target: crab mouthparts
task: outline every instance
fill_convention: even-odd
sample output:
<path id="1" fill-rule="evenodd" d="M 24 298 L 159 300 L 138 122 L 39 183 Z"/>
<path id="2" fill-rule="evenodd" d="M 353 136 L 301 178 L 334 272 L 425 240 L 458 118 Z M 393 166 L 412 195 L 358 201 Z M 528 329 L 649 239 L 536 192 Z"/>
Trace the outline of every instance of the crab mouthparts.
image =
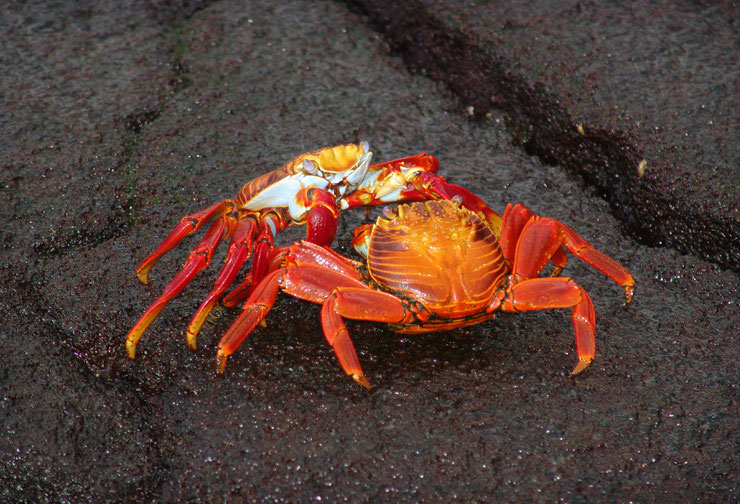
<path id="1" fill-rule="evenodd" d="M 363 180 L 367 173 L 369 168 L 373 153 L 366 151 L 358 161 L 355 168 L 351 171 L 347 177 L 345 178 L 346 182 L 354 186 L 358 185 Z M 366 142 L 363 142 L 363 146 L 365 150 L 369 147 Z"/>

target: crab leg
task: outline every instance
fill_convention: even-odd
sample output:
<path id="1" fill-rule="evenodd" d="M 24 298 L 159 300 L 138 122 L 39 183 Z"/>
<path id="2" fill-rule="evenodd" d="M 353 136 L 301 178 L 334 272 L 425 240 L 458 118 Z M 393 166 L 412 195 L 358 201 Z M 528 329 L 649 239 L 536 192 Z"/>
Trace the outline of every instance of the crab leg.
<path id="1" fill-rule="evenodd" d="M 193 350 L 197 349 L 197 334 L 214 306 L 222 296 L 224 291 L 232 284 L 240 269 L 249 257 L 251 253 L 251 245 L 256 229 L 255 219 L 246 217 L 237 222 L 231 239 L 224 266 L 218 276 L 211 291 L 198 308 L 187 330 L 186 336 L 188 346 Z"/>
<path id="2" fill-rule="evenodd" d="M 217 354 L 217 372 L 223 374 L 228 356 L 234 352 L 251 332 L 265 317 L 274 305 L 280 286 L 280 278 L 284 271 L 277 270 L 265 277 L 252 292 L 242 312 L 236 320 L 229 328 L 220 341 Z"/>
<path id="3" fill-rule="evenodd" d="M 271 272 L 255 287 L 245 305 L 242 312 L 223 337 L 219 345 L 217 360 L 217 369 L 219 373 L 223 372 L 228 356 L 234 352 L 251 332 L 266 316 L 274 304 L 278 291 L 281 288 L 287 293 L 295 297 L 318 304 L 322 304 L 336 286 L 359 287 L 364 287 L 363 283 L 357 279 L 335 270 L 325 268 L 316 264 L 293 265 L 289 262 L 289 266 Z M 325 257 L 327 262 L 335 261 L 328 252 Z M 290 257 L 286 261 L 290 261 Z"/>
<path id="4" fill-rule="evenodd" d="M 343 370 L 357 382 L 367 388 L 371 387 L 369 382 L 364 376 L 354 346 L 342 317 L 353 319 L 402 324 L 408 321 L 408 316 L 401 300 L 393 295 L 381 291 L 373 290 L 363 285 L 363 287 L 340 287 L 334 290 L 324 303 L 321 312 L 322 326 L 326 339 L 333 348 Z"/>
<path id="5" fill-rule="evenodd" d="M 265 277 L 269 264 L 269 256 L 274 247 L 274 237 L 282 228 L 282 226 L 277 226 L 271 216 L 261 218 L 260 222 L 259 233 L 255 239 L 254 252 L 251 271 L 251 284 L 257 284 Z"/>
<path id="6" fill-rule="evenodd" d="M 246 275 L 243 281 L 228 294 L 221 299 L 221 304 L 228 308 L 232 308 L 241 302 L 242 302 L 253 292 L 252 287 L 253 283 L 252 278 L 252 273 L 250 270 Z"/>
<path id="7" fill-rule="evenodd" d="M 183 217 L 178 225 L 160 244 L 158 248 L 142 262 L 136 270 L 139 279 L 143 284 L 148 284 L 148 272 L 160 258 L 179 244 L 185 236 L 193 233 L 209 221 L 233 209 L 233 202 L 230 198 L 221 202 L 215 204 L 197 213 Z"/>
<path id="8" fill-rule="evenodd" d="M 230 235 L 233 230 L 235 222 L 234 218 L 223 214 L 217 221 L 213 223 L 202 240 L 191 252 L 183 268 L 170 282 L 164 289 L 162 295 L 147 309 L 128 334 L 126 344 L 127 353 L 130 358 L 134 359 L 137 343 L 146 329 L 167 304 L 182 291 L 197 273 L 208 266 L 214 250 L 218 243 Z"/>
<path id="9" fill-rule="evenodd" d="M 357 269 L 364 265 L 362 262 L 356 261 L 344 256 L 333 250 L 327 247 L 322 247 L 307 241 L 301 241 L 289 247 L 290 257 L 290 263 L 298 265 L 312 264 L 336 271 L 350 277 L 361 280 L 361 275 Z"/>
<path id="10" fill-rule="evenodd" d="M 284 220 L 279 218 L 277 214 L 270 214 L 260 218 L 259 225 L 259 230 L 257 236 L 254 240 L 254 250 L 251 270 L 239 285 L 223 299 L 222 303 L 227 307 L 233 307 L 248 297 L 252 291 L 252 287 L 258 285 L 261 280 L 264 279 L 268 271 L 271 261 L 270 257 L 274 247 L 273 242 L 274 235 L 285 227 L 283 224 Z"/>
<path id="11" fill-rule="evenodd" d="M 233 307 L 249 296 L 253 285 L 257 285 L 265 276 L 269 270 L 272 261 L 271 254 L 274 246 L 273 241 L 275 235 L 286 226 L 285 219 L 278 219 L 276 214 L 270 214 L 261 220 L 261 230 L 256 242 L 253 261 L 251 270 L 243 282 L 224 298 L 223 304 L 228 307 Z M 328 246 L 333 242 L 336 234 L 339 211 L 330 192 L 314 189 L 308 191 L 310 195 L 305 195 L 305 206 L 310 208 L 306 221 L 306 241 L 317 245 Z M 266 219 L 271 219 L 268 223 Z"/>
<path id="12" fill-rule="evenodd" d="M 570 374 L 575 375 L 586 369 L 595 357 L 595 313 L 592 301 L 585 290 L 570 279 L 563 277 L 556 278 L 536 278 L 522 281 L 511 286 L 507 290 L 501 306 L 502 311 L 513 312 L 557 308 L 566 308 L 573 307 L 572 319 L 574 328 L 578 362 Z"/>
<path id="13" fill-rule="evenodd" d="M 564 239 L 564 234 L 559 222 L 555 219 L 534 217 L 529 219 L 524 226 L 517 240 L 513 263 L 512 271 L 525 279 L 538 277 L 546 264 L 560 248 Z"/>
<path id="14" fill-rule="evenodd" d="M 626 303 L 632 302 L 634 287 L 634 280 L 630 273 L 621 265 L 609 257 L 597 250 L 578 234 L 561 222 L 555 219 L 535 216 L 524 205 L 516 205 L 511 208 L 507 207 L 502 234 L 502 247 L 505 257 L 511 261 L 512 242 L 516 239 L 516 246 L 513 256 L 513 272 L 521 275 L 522 278 L 533 278 L 538 276 L 548 261 L 553 260 L 556 265 L 556 273 L 560 271 L 566 262 L 562 252 L 562 246 L 585 262 L 608 276 L 624 288 Z M 526 218 L 526 222 L 522 227 L 521 222 Z"/>
<path id="15" fill-rule="evenodd" d="M 625 268 L 610 257 L 597 250 L 583 238 L 565 224 L 558 222 L 564 231 L 565 235 L 564 246 L 572 253 L 609 277 L 624 288 L 625 292 L 625 302 L 629 304 L 632 300 L 634 292 L 634 280 L 631 274 Z"/>
<path id="16" fill-rule="evenodd" d="M 534 216 L 533 212 L 523 205 L 517 205 L 515 207 L 509 203 L 504 213 L 502 230 L 499 241 L 503 254 L 509 264 L 512 265 L 516 254 L 516 247 L 523 229 L 529 220 Z"/>
<path id="17" fill-rule="evenodd" d="M 244 301 L 249 297 L 252 291 L 253 279 L 251 270 L 247 274 L 243 282 L 220 301 L 225 306 L 231 308 Z M 289 247 L 282 247 L 277 249 L 273 249 L 269 255 L 269 262 L 267 274 L 274 272 L 281 267 L 284 259 L 289 252 Z"/>
<path id="18" fill-rule="evenodd" d="M 512 274 L 509 278 L 509 286 L 506 290 L 500 308 L 505 311 L 520 311 L 574 307 L 572 316 L 579 362 L 570 374 L 575 375 L 586 369 L 595 356 L 595 313 L 592 301 L 584 289 L 568 278 L 537 278 L 548 261 L 554 260 L 558 268 L 563 246 L 583 260 L 606 274 L 624 287 L 627 303 L 631 300 L 633 281 L 631 276 L 621 265 L 597 251 L 569 228 L 555 219 L 535 217 L 525 206 L 507 207 L 502 235 L 512 242 L 516 239 L 516 246 L 513 259 Z M 526 224 L 521 224 L 526 218 Z M 609 260 L 604 261 L 602 256 Z"/>
<path id="19" fill-rule="evenodd" d="M 322 312 L 322 324 L 326 338 L 334 350 L 343 369 L 359 383 L 369 388 L 370 384 L 364 377 L 355 351 L 341 316 L 358 319 L 398 322 L 404 319 L 405 311 L 397 298 L 388 294 L 371 290 L 361 281 L 361 276 L 355 267 L 356 262 L 344 257 L 332 250 L 307 241 L 290 246 L 286 260 L 286 268 L 270 273 L 257 288 L 245 305 L 243 313 L 224 337 L 219 347 L 218 368 L 221 373 L 227 358 L 242 342 L 247 335 L 262 321 L 274 302 L 278 284 L 286 293 L 301 299 L 323 305 Z"/>
<path id="20" fill-rule="evenodd" d="M 530 209 L 523 205 L 515 205 L 508 204 L 503 217 L 503 225 L 499 242 L 501 246 L 503 254 L 510 266 L 514 263 L 514 259 L 516 252 L 516 247 L 524 227 L 531 218 L 536 217 Z M 567 257 L 564 249 L 561 245 L 552 255 L 550 260 L 556 265 L 551 276 L 558 276 L 567 263 Z"/>

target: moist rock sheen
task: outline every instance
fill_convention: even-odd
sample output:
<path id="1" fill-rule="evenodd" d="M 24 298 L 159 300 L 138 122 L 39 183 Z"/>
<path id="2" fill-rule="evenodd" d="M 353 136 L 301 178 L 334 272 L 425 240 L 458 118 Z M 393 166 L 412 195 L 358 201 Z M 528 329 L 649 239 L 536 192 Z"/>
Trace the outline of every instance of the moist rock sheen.
<path id="1" fill-rule="evenodd" d="M 4 5 L 0 125 L 0 254 L 0 502 L 309 502 L 554 502 L 731 502 L 736 501 L 738 344 L 732 338 L 738 324 L 737 240 L 720 218 L 734 219 L 730 167 L 737 167 L 737 142 L 722 133 L 737 96 L 723 91 L 736 73 L 719 56 L 730 19 L 725 8 L 667 4 L 628 15 L 592 2 L 563 9 L 545 1 L 525 13 L 514 6 L 457 10 L 442 2 L 416 3 L 415 16 L 389 19 L 390 30 L 375 31 L 378 3 L 357 14 L 338 2 L 153 2 Z M 201 332 L 197 353 L 186 349 L 183 332 L 214 279 L 225 250 L 146 331 L 135 362 L 125 357 L 125 333 L 181 266 L 195 237 L 170 253 L 151 271 L 151 286 L 140 285 L 133 270 L 183 216 L 234 194 L 245 182 L 306 150 L 367 138 L 379 160 L 427 151 L 438 157 L 449 180 L 473 189 L 496 210 L 514 201 L 561 220 L 632 271 L 638 284 L 634 304 L 623 310 L 621 289 L 572 257 L 565 272 L 590 292 L 597 312 L 597 358 L 577 380 L 567 376 L 575 355 L 568 311 L 552 310 L 500 317 L 477 326 L 410 338 L 361 321 L 348 324 L 363 366 L 376 388 L 366 392 L 344 375 L 323 338 L 316 306 L 281 296 L 266 322 L 232 357 L 224 377 L 215 376 L 215 345 L 237 314 L 217 308 Z M 489 77 L 501 91 L 478 103 L 467 96 L 476 86 L 445 87 L 425 76 L 444 72 L 413 57 L 413 47 L 437 55 L 459 82 L 476 84 L 477 69 L 460 56 L 478 47 L 499 63 Z M 335 249 L 351 256 L 352 229 L 364 220 L 361 211 L 342 214 Z M 622 168 L 644 157 L 649 164 L 639 181 Z M 640 226 L 653 230 L 666 247 L 649 247 Z M 398 43 L 424 29 L 426 46 Z M 713 86 L 701 87 L 689 73 L 716 76 Z M 302 237 L 303 229 L 281 235 L 280 244 Z M 497 47 L 466 43 L 492 37 Z M 574 178 L 592 159 L 592 175 Z M 648 119 L 638 115 L 640 104 L 652 107 Z M 654 72 L 644 72 L 648 61 L 661 63 Z M 580 121 L 586 135 L 571 133 Z M 635 39 L 625 50 L 613 44 Z M 670 105 L 678 95 L 686 108 Z M 678 134 L 691 122 L 691 135 Z"/>
<path id="2" fill-rule="evenodd" d="M 548 1 L 460 7 L 460 2 L 351 0 L 347 2 L 366 15 L 371 23 L 412 69 L 446 84 L 479 119 L 495 107 L 507 114 L 513 135 L 526 151 L 576 174 L 607 200 L 613 213 L 637 240 L 652 246 L 667 245 L 700 256 L 737 272 L 740 268 L 740 191 L 731 181 L 740 179 L 740 164 L 731 138 L 736 138 L 740 106 L 735 86 L 738 74 L 734 48 L 738 41 L 730 7 L 678 5 L 673 2 L 647 6 L 616 6 L 606 2 L 566 6 Z"/>

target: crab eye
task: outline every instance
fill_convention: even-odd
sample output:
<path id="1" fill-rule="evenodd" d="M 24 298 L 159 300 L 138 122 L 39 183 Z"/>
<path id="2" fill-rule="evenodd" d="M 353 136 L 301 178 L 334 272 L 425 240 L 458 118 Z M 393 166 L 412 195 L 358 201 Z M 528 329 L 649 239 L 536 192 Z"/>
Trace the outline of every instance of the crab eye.
<path id="1" fill-rule="evenodd" d="M 317 170 L 317 165 L 314 161 L 308 160 L 304 160 L 302 164 L 303 171 L 307 173 L 312 174 L 316 172 Z"/>
<path id="2" fill-rule="evenodd" d="M 456 195 L 452 197 L 451 200 L 456 206 L 456 207 L 460 208 L 462 204 L 462 196 L 460 195 Z"/>
<path id="3" fill-rule="evenodd" d="M 394 209 L 389 206 L 384 206 L 382 209 L 382 213 L 384 217 L 389 218 L 394 218 L 395 214 Z"/>

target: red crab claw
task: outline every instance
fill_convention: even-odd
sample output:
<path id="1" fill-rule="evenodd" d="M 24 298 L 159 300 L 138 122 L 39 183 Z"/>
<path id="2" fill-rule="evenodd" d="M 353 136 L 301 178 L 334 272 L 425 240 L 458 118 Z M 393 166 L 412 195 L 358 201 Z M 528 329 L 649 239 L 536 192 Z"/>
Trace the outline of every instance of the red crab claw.
<path id="1" fill-rule="evenodd" d="M 433 200 L 458 200 L 462 206 L 482 216 L 497 236 L 501 233 L 502 219 L 496 212 L 488 207 L 484 201 L 465 188 L 455 184 L 448 183 L 445 178 L 438 175 L 439 161 L 433 156 L 422 153 L 416 155 L 377 164 L 371 165 L 363 181 L 355 192 L 345 197 L 342 202 L 342 209 L 402 202 Z"/>

